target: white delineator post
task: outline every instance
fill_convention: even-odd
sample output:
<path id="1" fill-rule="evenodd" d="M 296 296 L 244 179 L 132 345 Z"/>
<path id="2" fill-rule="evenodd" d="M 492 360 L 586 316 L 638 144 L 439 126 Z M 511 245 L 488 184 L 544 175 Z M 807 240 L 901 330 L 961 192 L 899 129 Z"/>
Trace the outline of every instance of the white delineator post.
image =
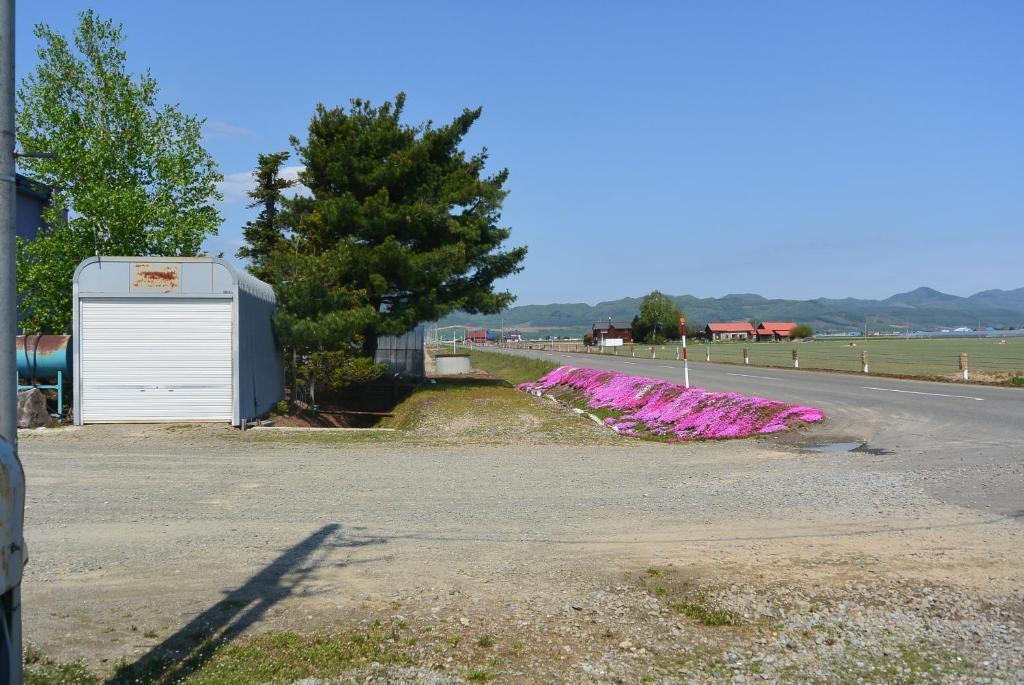
<path id="1" fill-rule="evenodd" d="M 792 356 L 794 368 L 799 368 L 799 359 L 798 352 L 796 349 L 792 349 Z"/>
<path id="2" fill-rule="evenodd" d="M 710 346 L 706 346 L 706 351 L 705 360 L 706 362 L 710 362 Z"/>
<path id="3" fill-rule="evenodd" d="M 686 337 L 687 336 L 683 335 L 682 340 L 682 344 L 684 379 L 684 388 L 690 388 L 688 369 L 688 350 L 686 346 Z"/>
<path id="4" fill-rule="evenodd" d="M 969 381 L 968 358 L 967 353 L 961 353 L 959 356 L 959 365 L 962 372 L 962 376 L 964 382 Z"/>
<path id="5" fill-rule="evenodd" d="M 744 365 L 749 365 L 749 352 L 748 348 L 744 347 L 742 351 L 743 355 Z"/>
<path id="6" fill-rule="evenodd" d="M 868 353 L 866 350 L 862 352 L 862 367 L 863 373 L 868 374 L 869 372 L 869 362 Z"/>

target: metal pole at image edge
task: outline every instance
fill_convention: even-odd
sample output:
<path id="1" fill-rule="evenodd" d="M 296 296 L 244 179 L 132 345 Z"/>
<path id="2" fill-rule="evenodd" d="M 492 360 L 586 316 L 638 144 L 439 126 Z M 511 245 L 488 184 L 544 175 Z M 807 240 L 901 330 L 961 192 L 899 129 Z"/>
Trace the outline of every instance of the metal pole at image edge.
<path id="1" fill-rule="evenodd" d="M 17 330 L 17 308 L 15 266 L 15 210 L 16 188 L 15 163 L 15 90 L 14 39 L 15 0 L 0 0 L 0 436 L 5 444 L 0 444 L 0 468 L 9 487 L 0 495 L 0 546 L 0 554 L 3 558 L 0 597 L 0 681 L 22 685 L 22 650 L 20 586 L 25 555 L 23 535 L 24 495 L 24 472 L 17 456 L 17 383 L 15 341 Z"/>

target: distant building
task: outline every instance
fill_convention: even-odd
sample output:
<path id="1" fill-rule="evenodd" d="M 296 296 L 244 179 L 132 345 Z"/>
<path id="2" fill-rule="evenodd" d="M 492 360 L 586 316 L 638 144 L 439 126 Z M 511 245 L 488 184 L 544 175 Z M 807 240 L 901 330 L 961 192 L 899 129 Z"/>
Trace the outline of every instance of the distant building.
<path id="1" fill-rule="evenodd" d="M 39 229 L 44 227 L 43 212 L 50 200 L 52 192 L 50 187 L 32 180 L 20 174 L 16 174 L 15 228 L 17 237 L 26 240 L 34 240 Z M 68 215 L 63 211 L 62 217 L 65 221 Z M 18 299 L 20 305 L 23 296 L 19 294 Z M 24 330 L 19 325 L 18 330 L 19 334 Z"/>
<path id="2" fill-rule="evenodd" d="M 16 174 L 16 233 L 18 237 L 28 240 L 34 239 L 39 228 L 43 226 L 42 214 L 51 197 L 51 189 L 45 185 L 31 180 L 20 174 Z"/>
<path id="3" fill-rule="evenodd" d="M 708 339 L 716 341 L 735 340 L 750 340 L 756 338 L 756 333 L 754 327 L 748 322 L 733 322 L 729 323 L 708 323 L 705 329 L 705 333 Z"/>
<path id="4" fill-rule="evenodd" d="M 790 340 L 792 329 L 796 327 L 796 324 L 792 322 L 762 322 L 756 330 L 757 339 L 760 341 L 773 341 Z"/>
<path id="5" fill-rule="evenodd" d="M 521 333 L 518 329 L 514 329 L 505 332 L 504 341 L 507 342 L 518 342 L 522 341 L 522 337 Z"/>
<path id="6" fill-rule="evenodd" d="M 487 332 L 484 330 L 479 330 L 475 331 L 468 331 L 465 336 L 465 341 L 468 342 L 478 344 L 487 342 L 488 338 Z"/>
<path id="7" fill-rule="evenodd" d="M 595 322 L 592 327 L 592 335 L 595 342 L 599 344 L 601 340 L 621 339 L 623 343 L 629 343 L 633 342 L 632 331 L 632 324 L 628 322 L 614 322 L 610 320 Z"/>

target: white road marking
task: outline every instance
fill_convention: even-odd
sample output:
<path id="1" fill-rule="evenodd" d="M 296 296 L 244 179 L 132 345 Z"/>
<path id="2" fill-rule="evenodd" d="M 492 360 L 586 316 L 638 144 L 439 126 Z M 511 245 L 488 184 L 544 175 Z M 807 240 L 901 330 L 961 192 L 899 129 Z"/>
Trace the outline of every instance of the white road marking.
<path id="1" fill-rule="evenodd" d="M 634 365 L 638 362 L 626 361 L 621 362 L 624 364 L 630 364 Z"/>
<path id="2" fill-rule="evenodd" d="M 966 396 L 947 394 L 894 389 L 863 386 L 863 389 L 894 392 L 901 393 L 944 397 L 953 398 L 968 399 L 978 401 L 984 401 L 984 398 L 970 396 Z"/>
<path id="3" fill-rule="evenodd" d="M 682 367 L 678 367 L 666 365 L 662 365 L 660 368 L 672 369 L 674 370 Z"/>
<path id="4" fill-rule="evenodd" d="M 738 373 L 727 372 L 727 375 L 744 377 L 768 380 L 780 380 L 779 378 L 773 377 L 769 377 L 754 375 Z"/>

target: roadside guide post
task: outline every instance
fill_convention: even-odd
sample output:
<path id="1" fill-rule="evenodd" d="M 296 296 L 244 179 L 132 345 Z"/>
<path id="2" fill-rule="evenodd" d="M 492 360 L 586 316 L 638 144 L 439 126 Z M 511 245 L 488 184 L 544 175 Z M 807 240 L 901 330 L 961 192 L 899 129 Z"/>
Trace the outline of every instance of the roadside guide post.
<path id="1" fill-rule="evenodd" d="M 862 365 L 863 373 L 868 374 L 869 372 L 869 361 L 867 349 L 862 352 Z"/>
<path id="2" fill-rule="evenodd" d="M 962 371 L 962 376 L 964 382 L 969 381 L 968 358 L 967 353 L 961 353 L 959 356 L 959 366 Z"/>
<path id="3" fill-rule="evenodd" d="M 792 349 L 792 356 L 794 368 L 799 368 L 799 359 L 798 352 L 796 349 Z"/>
<path id="4" fill-rule="evenodd" d="M 742 351 L 743 355 L 744 365 L 749 365 L 749 352 L 748 348 L 744 347 Z"/>
<path id="5" fill-rule="evenodd" d="M 706 362 L 710 362 L 710 346 L 706 346 L 706 351 L 705 360 Z"/>
<path id="6" fill-rule="evenodd" d="M 682 340 L 682 344 L 684 379 L 684 387 L 689 388 L 690 386 L 688 368 L 688 350 L 686 346 L 686 337 L 687 336 L 683 335 Z"/>

